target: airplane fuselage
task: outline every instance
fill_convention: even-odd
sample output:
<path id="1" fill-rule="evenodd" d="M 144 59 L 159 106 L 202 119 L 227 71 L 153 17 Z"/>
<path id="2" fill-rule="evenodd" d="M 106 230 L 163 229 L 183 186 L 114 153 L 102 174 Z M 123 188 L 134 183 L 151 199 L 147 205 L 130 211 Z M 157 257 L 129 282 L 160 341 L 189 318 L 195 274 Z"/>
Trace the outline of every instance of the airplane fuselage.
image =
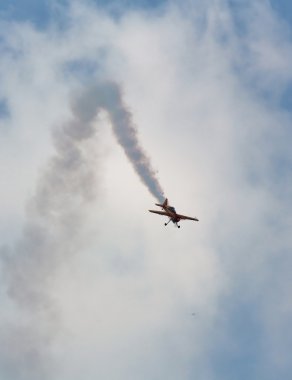
<path id="1" fill-rule="evenodd" d="M 168 207 L 169 208 L 165 209 L 166 213 L 167 213 L 169 218 L 171 219 L 173 223 L 177 223 L 181 220 L 180 219 L 177 215 L 177 214 L 175 210 L 169 210 L 172 208 Z"/>
<path id="2" fill-rule="evenodd" d="M 168 205 L 162 204 L 155 204 L 158 206 L 162 207 L 166 214 L 174 224 L 175 224 L 179 227 L 177 224 L 181 219 L 178 216 L 174 207 Z"/>

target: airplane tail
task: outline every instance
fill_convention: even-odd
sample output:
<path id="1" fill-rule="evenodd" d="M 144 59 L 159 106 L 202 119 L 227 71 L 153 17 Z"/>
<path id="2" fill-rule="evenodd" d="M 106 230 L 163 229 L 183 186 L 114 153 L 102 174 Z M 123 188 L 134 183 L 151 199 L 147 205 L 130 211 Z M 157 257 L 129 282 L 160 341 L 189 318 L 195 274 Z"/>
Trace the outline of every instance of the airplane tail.
<path id="1" fill-rule="evenodd" d="M 168 199 L 166 198 L 163 204 L 154 204 L 157 206 L 164 208 L 168 206 Z"/>

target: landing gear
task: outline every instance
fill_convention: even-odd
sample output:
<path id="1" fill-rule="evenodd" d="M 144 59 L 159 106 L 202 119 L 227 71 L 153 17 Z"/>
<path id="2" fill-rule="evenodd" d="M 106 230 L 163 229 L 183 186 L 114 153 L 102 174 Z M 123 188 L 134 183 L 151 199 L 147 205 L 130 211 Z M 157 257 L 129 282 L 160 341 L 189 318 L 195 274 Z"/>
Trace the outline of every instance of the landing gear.
<path id="1" fill-rule="evenodd" d="M 166 223 L 163 224 L 166 226 L 167 226 L 171 220 L 171 219 Z"/>
<path id="2" fill-rule="evenodd" d="M 182 226 L 178 225 L 176 226 L 179 228 Z"/>

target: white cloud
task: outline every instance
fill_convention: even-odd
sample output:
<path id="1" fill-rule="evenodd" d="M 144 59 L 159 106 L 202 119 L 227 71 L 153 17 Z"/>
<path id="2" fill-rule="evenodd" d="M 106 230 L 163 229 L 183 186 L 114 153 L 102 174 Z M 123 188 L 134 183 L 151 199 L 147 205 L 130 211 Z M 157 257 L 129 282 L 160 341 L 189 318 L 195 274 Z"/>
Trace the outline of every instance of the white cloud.
<path id="1" fill-rule="evenodd" d="M 289 326 L 291 303 L 287 291 L 290 284 L 288 267 L 291 248 L 290 228 L 291 224 L 287 173 L 278 162 L 289 161 L 289 114 L 258 94 L 258 85 L 281 94 L 290 80 L 291 44 L 279 20 L 265 3 L 257 1 L 240 16 L 248 32 L 242 35 L 237 32 L 233 9 L 220 1 L 204 3 L 187 2 L 183 6 L 169 5 L 162 11 L 126 11 L 117 20 L 92 5 L 75 4 L 67 11 L 68 22 L 63 30 L 56 25 L 41 33 L 26 24 L 3 25 L 1 31 L 9 49 L 4 50 L 0 67 L 1 91 L 10 108 L 11 119 L 5 122 L 10 128 L 1 134 L 1 166 L 5 169 L 2 200 L 1 234 L 5 243 L 15 239 L 15 226 L 24 224 L 25 199 L 33 193 L 37 174 L 53 151 L 48 131 L 69 119 L 71 97 L 82 85 L 102 79 L 112 79 L 122 85 L 125 101 L 132 113 L 144 146 L 156 168 L 166 193 L 179 211 L 196 215 L 200 220 L 199 224 L 183 223 L 180 231 L 169 226 L 164 229 L 163 220 L 147 213 L 153 201 L 134 173 L 108 128 L 107 118 L 99 119 L 97 136 L 84 148 L 95 153 L 88 163 L 95 169 L 98 180 L 97 199 L 82 209 L 86 216 L 72 242 L 62 233 L 53 257 L 58 261 L 49 275 L 50 282 L 37 284 L 54 298 L 54 311 L 59 317 L 51 349 L 60 371 L 54 369 L 56 379 L 106 378 L 111 379 L 197 378 L 202 380 L 229 378 L 215 363 L 219 356 L 228 368 L 230 351 L 240 340 L 241 335 L 232 336 L 237 318 L 236 309 L 248 313 L 249 306 L 258 323 L 259 350 L 254 371 L 248 374 L 251 379 L 264 374 L 266 379 L 292 372 L 289 358 L 283 354 L 291 349 Z M 67 250 L 74 241 L 74 256 L 62 256 L 62 249 Z M 237 349 L 243 355 L 250 350 L 245 343 Z M 241 359 L 238 366 L 238 379 L 246 364 Z M 249 334 L 247 321 L 241 334 Z M 32 318 L 38 331 L 44 327 Z M 10 357 L 1 362 L 3 372 Z M 242 65 L 239 73 L 235 68 L 239 61 Z M 24 175 L 10 173 L 20 169 Z M 48 269 L 40 267 L 40 274 Z M 11 221 L 8 229 L 5 220 Z M 255 23 L 260 17 L 261 25 Z"/>

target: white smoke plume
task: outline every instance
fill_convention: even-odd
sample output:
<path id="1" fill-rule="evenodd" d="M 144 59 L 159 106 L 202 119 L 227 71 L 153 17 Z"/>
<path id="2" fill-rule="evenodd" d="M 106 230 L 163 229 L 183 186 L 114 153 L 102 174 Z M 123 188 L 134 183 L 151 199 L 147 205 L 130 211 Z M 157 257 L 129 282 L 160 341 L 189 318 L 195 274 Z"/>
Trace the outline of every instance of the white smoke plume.
<path id="1" fill-rule="evenodd" d="M 149 160 L 139 145 L 137 132 L 132 123 L 130 114 L 122 103 L 119 87 L 112 82 L 96 85 L 85 91 L 72 105 L 72 119 L 53 134 L 56 153 L 50 160 L 39 182 L 35 195 L 29 203 L 27 219 L 22 236 L 12 249 L 1 248 L 1 263 L 5 287 L 13 307 L 18 311 L 19 319 L 12 322 L 3 323 L 0 332 L 0 377 L 21 380 L 52 379 L 51 371 L 53 367 L 50 363 L 50 344 L 59 325 L 54 303 L 50 295 L 50 285 L 58 268 L 65 259 L 81 250 L 80 236 L 87 208 L 96 196 L 96 161 L 92 159 L 92 151 L 87 147 L 97 131 L 95 120 L 100 109 L 107 111 L 116 137 L 143 183 L 159 201 L 162 197 L 162 190 L 150 166 Z"/>

